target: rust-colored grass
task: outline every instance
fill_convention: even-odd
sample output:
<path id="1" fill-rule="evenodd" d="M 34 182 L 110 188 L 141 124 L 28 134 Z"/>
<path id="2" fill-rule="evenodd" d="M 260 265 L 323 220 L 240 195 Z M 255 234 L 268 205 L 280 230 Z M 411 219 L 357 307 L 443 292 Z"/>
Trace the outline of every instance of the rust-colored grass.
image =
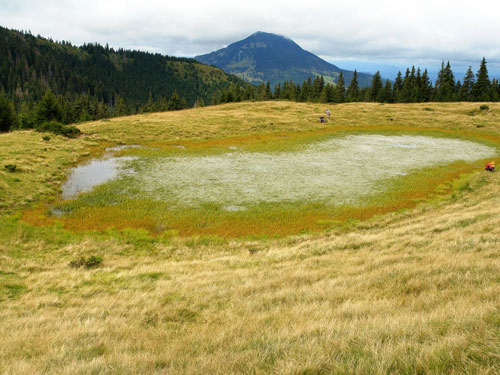
<path id="1" fill-rule="evenodd" d="M 243 212 L 228 212 L 223 210 L 183 208 L 177 210 L 167 203 L 142 200 L 128 200 L 124 203 L 107 206 L 88 206 L 75 204 L 71 214 L 56 219 L 50 216 L 50 208 L 29 210 L 23 216 L 24 221 L 37 225 L 45 225 L 56 221 L 62 223 L 66 229 L 77 231 L 98 231 L 110 229 L 140 228 L 145 229 L 155 236 L 167 231 L 173 231 L 182 237 L 211 235 L 224 238 L 252 236 L 265 237 L 283 236 L 297 233 L 316 232 L 343 226 L 350 220 L 365 220 L 394 211 L 414 208 L 420 203 L 453 193 L 453 182 L 462 176 L 467 175 L 482 168 L 482 161 L 475 165 L 461 163 L 449 164 L 443 159 L 443 167 L 424 170 L 389 182 L 392 186 L 381 196 L 363 197 L 357 205 L 334 207 L 326 205 L 305 204 L 298 202 L 294 205 L 260 205 Z M 427 128 L 423 129 L 409 126 L 365 126 L 354 128 L 339 126 L 304 132 L 258 134 L 203 141 L 165 142 L 153 142 L 154 147 L 164 147 L 173 152 L 186 154 L 199 153 L 213 153 L 231 146 L 237 146 L 241 149 L 264 151 L 281 150 L 297 146 L 332 135 L 373 133 L 380 134 L 411 134 L 456 137 L 485 142 L 491 145 L 500 145 L 500 137 L 490 134 L 478 134 L 468 131 L 455 131 L 448 129 Z M 131 149 L 133 153 L 149 152 L 148 149 Z M 183 149 L 170 147 L 182 145 Z"/>

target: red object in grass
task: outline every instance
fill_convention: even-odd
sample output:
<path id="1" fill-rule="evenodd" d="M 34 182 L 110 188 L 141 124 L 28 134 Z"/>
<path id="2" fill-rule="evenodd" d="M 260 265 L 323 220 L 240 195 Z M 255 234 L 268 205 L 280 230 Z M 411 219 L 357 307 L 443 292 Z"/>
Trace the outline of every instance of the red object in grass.
<path id="1" fill-rule="evenodd" d="M 493 162 L 489 163 L 487 163 L 485 167 L 485 170 L 492 172 L 495 170 L 495 163 Z"/>

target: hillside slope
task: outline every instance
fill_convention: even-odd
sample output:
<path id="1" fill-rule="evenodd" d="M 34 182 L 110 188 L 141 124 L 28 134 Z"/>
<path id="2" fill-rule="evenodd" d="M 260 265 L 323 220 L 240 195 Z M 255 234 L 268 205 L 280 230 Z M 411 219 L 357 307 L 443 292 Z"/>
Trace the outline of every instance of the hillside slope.
<path id="1" fill-rule="evenodd" d="M 347 83 L 352 79 L 353 71 L 343 70 L 336 66 L 303 49 L 291 39 L 271 33 L 257 32 L 243 40 L 231 44 L 227 47 L 211 53 L 194 57 L 199 61 L 222 68 L 226 72 L 234 74 L 250 83 L 259 83 L 269 81 L 273 86 L 279 82 L 283 82 L 291 80 L 297 83 L 301 83 L 309 77 L 313 78 L 317 75 L 323 75 L 327 82 L 336 82 L 341 70 Z M 357 78 L 361 86 L 368 86 L 371 82 L 372 75 L 360 73 Z"/>
<path id="2" fill-rule="evenodd" d="M 198 98 L 208 102 L 216 91 L 228 87 L 233 82 L 239 81 L 236 77 L 226 74 L 220 69 L 204 65 L 193 59 L 171 57 L 139 51 L 117 50 L 95 44 L 86 44 L 80 47 L 76 47 L 65 41 L 57 42 L 37 36 L 0 27 L 0 54 L 2 58 L 0 66 L 0 88 L 17 101 L 35 101 L 41 98 L 46 89 L 50 87 L 55 94 L 69 96 L 87 94 L 112 106 L 119 94 L 132 106 L 139 106 L 147 102 L 150 94 L 154 100 L 162 97 L 168 99 L 175 90 L 192 105 Z"/>

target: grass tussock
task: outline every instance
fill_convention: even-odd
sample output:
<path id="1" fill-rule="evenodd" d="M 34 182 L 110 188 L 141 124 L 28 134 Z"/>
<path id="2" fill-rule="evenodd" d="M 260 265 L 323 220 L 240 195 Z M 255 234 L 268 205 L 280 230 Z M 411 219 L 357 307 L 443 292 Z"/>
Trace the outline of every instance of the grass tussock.
<path id="1" fill-rule="evenodd" d="M 500 223 L 500 174 L 484 172 L 459 163 L 450 168 L 453 176 L 439 176 L 431 170 L 423 171 L 433 177 L 429 189 L 441 191 L 448 197 L 362 221 L 354 219 L 327 232 L 263 239 L 226 239 L 206 234 L 183 239 L 173 231 L 154 237 L 149 230 L 132 228 L 77 232 L 64 227 L 54 217 L 38 226 L 22 220 L 20 212 L 53 197 L 69 166 L 121 140 L 126 143 L 171 142 L 206 137 L 214 139 L 261 132 L 314 130 L 321 105 L 281 103 L 238 104 L 172 114 L 157 114 L 82 125 L 83 137 L 68 140 L 54 135 L 48 143 L 33 131 L 0 135 L 2 164 L 17 164 L 19 172 L 0 171 L 0 201 L 3 205 L 0 217 L 0 374 L 163 374 L 167 373 L 272 374 L 497 374 L 500 370 Z M 497 117 L 500 110 L 494 103 L 481 118 L 488 126 L 476 128 L 475 118 L 466 114 L 479 104 L 430 104 L 433 111 L 422 110 L 424 105 L 390 105 L 352 104 L 336 106 L 333 112 L 343 126 L 384 125 L 386 116 L 394 117 L 394 123 L 474 134 L 494 141 L 499 133 Z M 79 268 L 68 267 L 69 263 L 82 257 L 104 259 L 99 267 Z M 243 111 L 246 104 L 249 119 L 236 130 L 231 122 L 236 111 Z M 268 123 L 267 112 L 278 130 L 255 129 L 258 117 Z M 215 116 L 198 128 L 184 125 L 202 116 Z M 151 135 L 136 128 L 134 120 L 145 122 L 143 130 L 156 129 Z M 42 204 L 30 214 L 45 221 Z M 399 181 L 408 188 L 419 181 Z M 420 194 L 407 198 L 419 202 Z M 307 120 L 299 128 L 300 117 Z M 53 147 L 44 154 L 43 147 Z"/>

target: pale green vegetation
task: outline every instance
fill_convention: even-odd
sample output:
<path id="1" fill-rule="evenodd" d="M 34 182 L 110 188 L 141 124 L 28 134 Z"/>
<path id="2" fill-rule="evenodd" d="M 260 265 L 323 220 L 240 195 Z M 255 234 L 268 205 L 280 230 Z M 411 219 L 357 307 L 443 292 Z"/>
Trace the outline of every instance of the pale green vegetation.
<path id="1" fill-rule="evenodd" d="M 299 148 L 306 148 L 309 141 L 335 133 L 335 129 L 323 130 L 316 117 L 325 109 L 317 105 L 276 102 L 236 104 L 171 113 L 147 115 L 79 125 L 85 136 L 73 140 L 54 135 L 46 142 L 38 132 L 16 132 L 0 135 L 0 157 L 3 164 L 16 164 L 16 171 L 0 170 L 0 336 L 0 374 L 161 374 L 170 373 L 269 374 L 497 374 L 500 370 L 500 175 L 459 162 L 449 165 L 450 175 L 440 166 L 429 167 L 391 189 L 397 195 L 414 184 L 423 193 L 420 206 L 402 211 L 384 212 L 362 221 L 344 221 L 323 232 L 259 239 L 232 239 L 219 236 L 177 237 L 172 231 L 158 235 L 148 227 L 139 230 L 144 210 L 134 217 L 134 206 L 129 207 L 128 227 L 93 231 L 63 229 L 72 223 L 48 216 L 48 208 L 57 202 L 57 192 L 70 166 L 89 157 L 101 155 L 106 147 L 122 143 L 149 147 L 116 151 L 118 155 L 154 156 L 168 151 L 170 157 L 219 157 L 231 146 L 246 152 L 269 152 L 287 147 L 278 144 L 292 142 Z M 496 146 L 498 142 L 500 106 L 492 103 L 487 114 L 468 115 L 478 104 L 446 104 L 404 105 L 349 104 L 335 107 L 331 126 L 346 132 L 401 133 L 423 136 L 438 135 Z M 99 223 L 106 212 L 102 206 L 87 218 Z M 432 181 L 442 179 L 425 191 L 417 180 Z M 283 213 L 282 206 L 272 213 Z M 227 212 L 240 215 L 247 211 Z"/>
<path id="2" fill-rule="evenodd" d="M 268 143 L 265 153 L 240 149 L 231 145 L 223 152 L 217 147 L 214 154 L 206 154 L 211 150 L 203 149 L 205 155 L 189 155 L 189 149 L 181 145 L 184 155 L 167 157 L 171 150 L 136 148 L 128 150 L 150 155 L 139 157 L 105 157 L 80 166 L 74 170 L 63 187 L 62 198 L 77 198 L 73 201 L 59 203 L 54 210 L 62 221 L 74 228 L 101 229 L 117 225 L 117 219 L 122 221 L 121 227 L 133 226 L 147 229 L 156 234 L 214 234 L 220 236 L 280 234 L 324 229 L 332 225 L 349 211 L 353 217 L 354 208 L 368 216 L 377 207 L 409 205 L 408 196 L 417 199 L 422 191 L 409 186 L 418 177 L 420 185 L 428 184 L 428 177 L 440 172 L 438 167 L 456 162 L 471 162 L 494 156 L 497 149 L 477 143 L 456 139 L 400 135 L 386 136 L 372 134 L 336 137 L 305 144 L 292 144 L 292 150 L 285 151 L 287 144 L 280 144 L 277 151 Z M 75 193 L 83 187 L 100 182 L 111 173 L 117 174 L 117 178 L 78 198 Z M 250 222 L 259 223 L 259 228 L 248 228 Z M 137 217 L 143 218 L 138 223 L 130 222 Z M 273 218 L 280 215 L 289 222 Z"/>
<path id="3" fill-rule="evenodd" d="M 276 153 L 248 152 L 238 151 L 236 147 L 229 147 L 230 152 L 213 156 L 185 156 L 146 158 L 126 164 L 137 172 L 125 179 L 128 187 L 121 187 L 123 194 L 137 198 L 147 197 L 154 200 L 169 201 L 178 206 L 197 206 L 205 204 L 213 204 L 225 207 L 233 205 L 242 206 L 268 202 L 323 202 L 331 204 L 352 204 L 372 194 L 385 190 L 390 178 L 403 175 L 422 168 L 446 164 L 461 160 L 473 161 L 495 156 L 496 149 L 475 143 L 460 140 L 428 137 L 402 136 L 359 135 L 331 139 L 310 144 L 302 150 Z"/>

